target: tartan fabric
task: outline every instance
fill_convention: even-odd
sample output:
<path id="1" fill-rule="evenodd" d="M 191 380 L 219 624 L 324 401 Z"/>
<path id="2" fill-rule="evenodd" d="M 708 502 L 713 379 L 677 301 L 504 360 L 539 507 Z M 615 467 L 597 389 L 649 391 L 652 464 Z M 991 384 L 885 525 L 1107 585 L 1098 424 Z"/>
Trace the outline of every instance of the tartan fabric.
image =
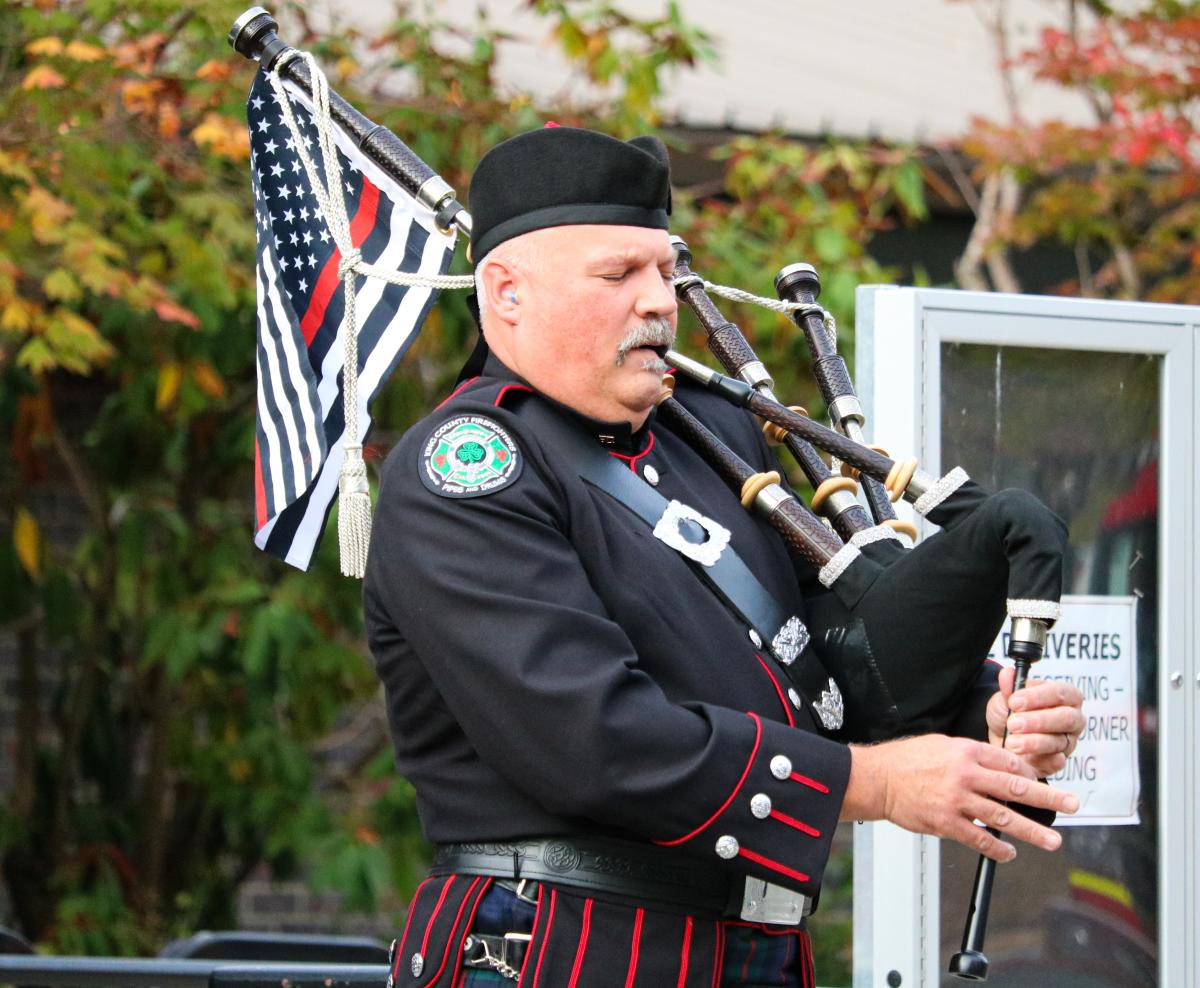
<path id="1" fill-rule="evenodd" d="M 782 930 L 734 921 L 722 921 L 720 925 L 721 956 L 720 977 L 714 988 L 811 988 L 815 985 L 811 947 L 807 931 Z M 507 888 L 492 886 L 480 901 L 470 930 L 499 936 L 507 932 L 528 932 L 533 929 L 537 909 L 534 904 L 521 901 Z M 513 988 L 514 983 L 494 971 L 462 968 L 454 984 L 455 988 Z M 615 986 L 628 983 L 629 957 L 610 956 L 604 959 L 614 973 L 604 980 Z M 534 969 L 527 966 L 522 984 L 532 984 Z M 643 940 L 641 967 L 644 962 L 648 941 Z M 565 988 L 557 984 L 540 984 L 538 988 Z M 671 964 L 678 964 L 678 958 L 672 958 Z"/>

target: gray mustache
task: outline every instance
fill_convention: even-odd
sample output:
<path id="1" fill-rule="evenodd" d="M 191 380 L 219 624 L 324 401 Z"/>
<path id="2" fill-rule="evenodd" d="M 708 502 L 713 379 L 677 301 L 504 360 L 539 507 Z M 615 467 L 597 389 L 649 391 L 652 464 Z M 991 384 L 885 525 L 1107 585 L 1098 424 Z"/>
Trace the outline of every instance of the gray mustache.
<path id="1" fill-rule="evenodd" d="M 675 331 L 667 320 L 662 318 L 654 318 L 643 322 L 632 328 L 618 346 L 616 365 L 621 366 L 630 351 L 639 347 L 649 346 L 654 347 L 661 346 L 670 347 L 675 341 Z"/>

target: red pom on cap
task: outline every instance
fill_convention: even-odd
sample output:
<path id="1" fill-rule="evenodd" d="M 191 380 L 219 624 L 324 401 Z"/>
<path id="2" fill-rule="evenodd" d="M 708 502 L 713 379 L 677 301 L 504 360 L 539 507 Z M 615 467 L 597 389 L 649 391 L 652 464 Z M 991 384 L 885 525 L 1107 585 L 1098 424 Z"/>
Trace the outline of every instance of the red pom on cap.
<path id="1" fill-rule="evenodd" d="M 557 128 L 562 126 L 556 122 L 551 120 L 546 122 L 544 126 L 546 128 Z"/>

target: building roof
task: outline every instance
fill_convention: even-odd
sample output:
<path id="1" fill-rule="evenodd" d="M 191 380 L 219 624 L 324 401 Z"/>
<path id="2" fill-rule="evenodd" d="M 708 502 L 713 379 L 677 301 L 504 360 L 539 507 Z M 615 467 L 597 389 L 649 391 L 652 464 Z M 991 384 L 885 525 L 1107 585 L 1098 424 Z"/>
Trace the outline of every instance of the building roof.
<path id="1" fill-rule="evenodd" d="M 685 20 L 708 31 L 717 50 L 719 63 L 676 72 L 667 85 L 667 121 L 689 127 L 759 131 L 773 129 L 800 136 L 876 137 L 897 142 L 930 141 L 962 135 L 974 115 L 1007 121 L 1009 112 L 997 64 L 997 48 L 987 19 L 1003 9 L 1013 51 L 1035 45 L 1042 26 L 1061 23 L 1065 6 L 1062 0 L 853 0 L 841 4 L 827 0 L 679 0 Z M 498 46 L 498 73 L 502 86 L 548 96 L 582 91 L 546 34 L 548 22 L 531 14 L 524 0 L 436 0 L 433 10 L 448 22 L 468 27 L 475 22 L 478 8 L 515 38 Z M 1023 118 L 1032 121 L 1054 118 L 1082 121 L 1089 117 L 1082 98 L 1019 73 L 1015 92 Z M 393 15 L 387 6 L 360 0 L 339 3 L 340 16 L 364 28 L 383 28 Z M 667 0 L 624 0 L 620 8 L 638 16 L 660 16 Z"/>

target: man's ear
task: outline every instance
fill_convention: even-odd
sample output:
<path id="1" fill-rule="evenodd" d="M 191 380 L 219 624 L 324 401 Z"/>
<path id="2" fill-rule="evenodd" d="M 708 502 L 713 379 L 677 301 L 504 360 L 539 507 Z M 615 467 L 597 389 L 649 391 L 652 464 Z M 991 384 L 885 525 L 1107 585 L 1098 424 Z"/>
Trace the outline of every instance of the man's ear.
<path id="1" fill-rule="evenodd" d="M 485 259 L 481 267 L 479 281 L 486 305 L 486 309 L 498 319 L 514 327 L 520 320 L 520 279 L 516 271 L 503 260 L 491 257 Z"/>

